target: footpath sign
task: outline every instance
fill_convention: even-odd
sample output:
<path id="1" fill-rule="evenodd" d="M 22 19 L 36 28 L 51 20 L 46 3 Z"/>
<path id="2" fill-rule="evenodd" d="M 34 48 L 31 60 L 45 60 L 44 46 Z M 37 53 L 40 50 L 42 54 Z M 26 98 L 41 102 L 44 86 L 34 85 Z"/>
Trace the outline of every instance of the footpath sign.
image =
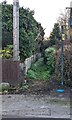
<path id="1" fill-rule="evenodd" d="M 62 40 L 65 40 L 65 34 L 62 34 Z"/>

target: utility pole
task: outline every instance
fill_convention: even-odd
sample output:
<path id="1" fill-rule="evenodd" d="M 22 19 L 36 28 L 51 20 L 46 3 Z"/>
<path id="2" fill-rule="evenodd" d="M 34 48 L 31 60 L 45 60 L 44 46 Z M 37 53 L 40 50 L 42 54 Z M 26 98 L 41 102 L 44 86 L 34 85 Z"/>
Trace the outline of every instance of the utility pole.
<path id="1" fill-rule="evenodd" d="M 13 0 L 13 59 L 14 61 L 18 61 L 19 59 L 19 0 Z"/>

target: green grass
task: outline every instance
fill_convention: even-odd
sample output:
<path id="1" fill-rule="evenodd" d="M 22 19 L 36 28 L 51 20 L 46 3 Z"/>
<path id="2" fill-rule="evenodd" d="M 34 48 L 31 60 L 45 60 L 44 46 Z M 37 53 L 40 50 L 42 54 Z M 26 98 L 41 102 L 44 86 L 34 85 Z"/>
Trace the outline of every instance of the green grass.
<path id="1" fill-rule="evenodd" d="M 43 80 L 49 80 L 51 75 L 54 73 L 55 69 L 54 70 L 55 66 L 55 60 L 53 55 L 55 51 L 56 51 L 54 47 L 50 47 L 45 50 L 45 55 L 41 58 L 37 60 L 39 61 L 37 61 L 33 64 L 32 64 L 30 69 L 28 70 L 27 77 L 32 78 L 30 79 Z"/>
<path id="2" fill-rule="evenodd" d="M 44 63 L 43 58 L 40 58 L 38 61 L 33 64 L 32 65 L 30 70 L 28 70 L 28 72 L 27 76 L 32 79 L 44 80 L 48 80 L 50 76 L 50 74 L 48 70 L 47 71 L 47 67 Z"/>

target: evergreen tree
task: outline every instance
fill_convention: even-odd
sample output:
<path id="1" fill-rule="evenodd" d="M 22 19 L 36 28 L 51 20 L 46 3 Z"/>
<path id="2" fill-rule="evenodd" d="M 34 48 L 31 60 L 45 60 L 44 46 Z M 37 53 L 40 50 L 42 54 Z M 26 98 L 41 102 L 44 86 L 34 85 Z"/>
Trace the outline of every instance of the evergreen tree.
<path id="1" fill-rule="evenodd" d="M 34 11 L 29 9 L 30 8 L 25 9 L 22 7 L 20 7 L 19 10 L 19 38 L 20 56 L 21 60 L 25 61 L 24 60 L 24 59 L 32 55 L 36 50 L 35 47 L 36 49 L 36 44 L 38 41 L 38 47 L 40 44 L 39 42 L 42 42 L 44 34 L 43 28 L 40 23 L 38 23 L 35 19 L 33 15 L 34 15 Z M 13 43 L 13 5 L 10 5 L 5 2 L 5 3 L 2 4 L 2 46 L 3 48 L 7 46 L 8 45 L 12 45 Z M 40 31 L 40 35 L 37 40 L 35 39 L 37 36 Z M 41 35 L 41 39 L 40 37 Z"/>
<path id="2" fill-rule="evenodd" d="M 50 40 L 50 44 L 51 46 L 56 44 L 56 40 L 60 40 L 61 38 L 60 32 L 60 28 L 58 23 L 56 23 L 55 22 L 54 27 L 51 33 L 49 38 Z"/>

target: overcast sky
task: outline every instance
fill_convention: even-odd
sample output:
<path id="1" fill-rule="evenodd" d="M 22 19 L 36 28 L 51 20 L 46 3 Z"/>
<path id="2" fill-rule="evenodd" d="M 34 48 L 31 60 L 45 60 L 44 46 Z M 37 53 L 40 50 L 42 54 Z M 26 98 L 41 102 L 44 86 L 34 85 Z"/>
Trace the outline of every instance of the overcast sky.
<path id="1" fill-rule="evenodd" d="M 35 15 L 34 16 L 36 20 L 42 24 L 43 28 L 46 28 L 45 32 L 45 36 L 49 36 L 50 32 L 51 32 L 55 22 L 56 22 L 58 17 L 60 16 L 58 15 L 62 12 L 61 11 L 63 12 L 65 8 L 66 7 L 70 6 L 70 1 L 72 0 L 19 0 L 19 2 L 20 6 L 24 6 L 24 8 L 29 7 L 30 9 L 35 11 Z M 14 0 L 7 0 L 7 3 L 11 3 L 12 5 L 13 1 Z"/>

